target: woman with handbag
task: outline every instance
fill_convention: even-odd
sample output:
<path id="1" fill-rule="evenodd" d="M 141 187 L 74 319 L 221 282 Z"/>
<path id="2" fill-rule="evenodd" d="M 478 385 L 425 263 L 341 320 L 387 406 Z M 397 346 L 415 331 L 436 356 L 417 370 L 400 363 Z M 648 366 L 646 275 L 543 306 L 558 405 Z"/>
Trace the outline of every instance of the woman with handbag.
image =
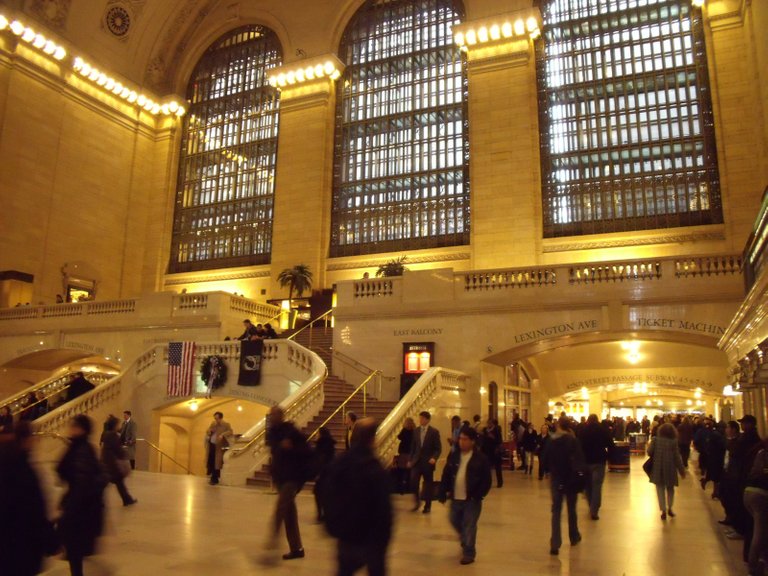
<path id="1" fill-rule="evenodd" d="M 685 477 L 685 469 L 678 445 L 677 432 L 671 423 L 666 423 L 659 426 L 656 435 L 648 447 L 647 452 L 652 462 L 651 466 L 650 481 L 656 485 L 659 506 L 661 511 L 661 519 L 666 521 L 667 515 L 674 518 L 675 514 L 672 509 L 674 498 L 674 490 L 678 483 L 678 472 L 681 477 Z"/>
<path id="2" fill-rule="evenodd" d="M 128 455 L 122 445 L 119 433 L 117 431 L 117 427 L 119 420 L 114 416 L 110 415 L 105 424 L 104 431 L 101 438 L 102 445 L 101 458 L 101 462 L 108 476 L 110 482 L 115 484 L 124 506 L 129 506 L 134 504 L 138 501 L 130 495 L 125 485 L 125 479 L 129 474 L 131 469 Z"/>

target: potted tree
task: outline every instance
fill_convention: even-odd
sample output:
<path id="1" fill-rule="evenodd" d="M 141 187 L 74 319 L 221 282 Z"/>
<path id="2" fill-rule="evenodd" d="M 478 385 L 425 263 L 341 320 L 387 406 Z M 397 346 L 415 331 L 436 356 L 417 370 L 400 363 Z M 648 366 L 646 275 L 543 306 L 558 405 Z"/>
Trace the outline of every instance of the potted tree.
<path id="1" fill-rule="evenodd" d="M 384 264 L 380 265 L 376 273 L 376 277 L 385 277 L 402 276 L 404 271 L 406 270 L 405 263 L 407 259 L 407 255 L 404 255 L 396 259 L 393 259 Z"/>
<path id="2" fill-rule="evenodd" d="M 300 297 L 306 291 L 312 290 L 312 273 L 307 265 L 301 264 L 283 270 L 278 277 L 279 284 L 283 288 L 287 286 L 289 289 L 289 309 L 292 309 L 292 300 L 294 293 Z M 295 324 L 295 314 L 291 324 L 292 328 Z"/>

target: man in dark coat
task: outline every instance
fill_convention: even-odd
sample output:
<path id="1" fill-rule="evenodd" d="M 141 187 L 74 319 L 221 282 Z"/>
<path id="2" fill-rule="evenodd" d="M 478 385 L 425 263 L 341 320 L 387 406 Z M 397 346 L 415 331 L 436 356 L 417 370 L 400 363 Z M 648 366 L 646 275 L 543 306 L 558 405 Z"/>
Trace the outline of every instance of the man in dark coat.
<path id="1" fill-rule="evenodd" d="M 82 372 L 78 372 L 68 386 L 66 400 L 68 402 L 94 389 L 96 386 L 86 379 Z"/>
<path id="2" fill-rule="evenodd" d="M 16 427 L 12 436 L 0 439 L 0 574 L 7 574 L 17 576 L 31 576 L 41 572 L 44 554 L 54 554 L 56 547 L 56 539 L 53 527 L 46 514 L 46 506 L 43 493 L 37 476 L 29 462 L 29 455 L 31 448 L 31 430 L 27 422 L 20 422 Z"/>
<path id="3" fill-rule="evenodd" d="M 270 409 L 267 442 L 271 449 L 272 459 L 270 469 L 273 481 L 278 491 L 278 498 L 273 519 L 273 530 L 271 547 L 276 547 L 276 540 L 282 526 L 284 524 L 290 551 L 282 556 L 284 560 L 301 558 L 305 556 L 300 534 L 296 504 L 296 496 L 311 473 L 310 453 L 305 436 L 290 422 L 284 421 L 284 412 L 280 407 L 275 406 Z"/>
<path id="4" fill-rule="evenodd" d="M 573 547 L 581 541 L 581 536 L 579 532 L 576 510 L 576 502 L 578 494 L 581 488 L 576 481 L 579 472 L 584 470 L 584 460 L 582 451 L 578 441 L 573 433 L 571 424 L 567 417 L 563 416 L 557 420 L 555 432 L 543 453 L 544 466 L 550 471 L 551 485 L 552 508 L 550 554 L 557 555 L 562 542 L 561 533 L 561 515 L 563 500 L 567 503 L 569 535 L 570 542 Z"/>
<path id="5" fill-rule="evenodd" d="M 489 493 L 492 483 L 491 466 L 486 457 L 476 448 L 477 433 L 473 428 L 465 427 L 459 431 L 458 451 L 451 454 L 443 473 L 441 484 L 441 502 L 444 496 L 451 499 L 450 518 L 451 524 L 459 534 L 462 550 L 461 565 L 472 564 L 476 556 L 476 545 L 477 525 L 482 509 L 482 500 Z"/>
<path id="6" fill-rule="evenodd" d="M 442 451 L 439 431 L 429 425 L 432 415 L 426 411 L 422 411 L 419 416 L 420 426 L 414 430 L 412 445 L 409 464 L 411 469 L 412 486 L 415 497 L 415 504 L 413 511 L 419 510 L 420 504 L 420 493 L 419 488 L 422 477 L 424 480 L 423 492 L 424 502 L 423 513 L 429 513 L 431 509 L 431 503 L 433 495 L 433 477 L 436 463 Z"/>
<path id="7" fill-rule="evenodd" d="M 329 533 L 338 539 L 337 557 L 338 563 L 337 576 L 351 576 L 361 568 L 367 567 L 369 576 L 385 576 L 386 552 L 392 533 L 393 515 L 390 497 L 390 476 L 381 464 L 375 452 L 376 422 L 369 417 L 357 421 L 352 436 L 350 449 L 329 465 L 327 473 L 327 481 L 324 485 L 322 498 L 325 511 L 325 522 Z"/>
<path id="8" fill-rule="evenodd" d="M 600 423 L 596 414 L 590 414 L 579 436 L 588 471 L 588 476 L 585 489 L 590 508 L 590 515 L 593 520 L 598 520 L 601 503 L 602 486 L 605 478 L 606 463 L 609 455 L 609 451 L 614 447 L 614 442 L 607 430 Z"/>

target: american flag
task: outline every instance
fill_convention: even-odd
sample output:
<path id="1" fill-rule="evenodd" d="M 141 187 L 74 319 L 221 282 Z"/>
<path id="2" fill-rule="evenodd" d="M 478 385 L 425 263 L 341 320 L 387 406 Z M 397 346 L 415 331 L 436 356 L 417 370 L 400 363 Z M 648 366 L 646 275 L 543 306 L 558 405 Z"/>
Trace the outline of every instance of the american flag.
<path id="1" fill-rule="evenodd" d="M 194 360 L 195 342 L 170 342 L 169 346 L 167 395 L 173 397 L 188 396 L 192 394 L 193 377 L 195 372 L 194 365 Z"/>

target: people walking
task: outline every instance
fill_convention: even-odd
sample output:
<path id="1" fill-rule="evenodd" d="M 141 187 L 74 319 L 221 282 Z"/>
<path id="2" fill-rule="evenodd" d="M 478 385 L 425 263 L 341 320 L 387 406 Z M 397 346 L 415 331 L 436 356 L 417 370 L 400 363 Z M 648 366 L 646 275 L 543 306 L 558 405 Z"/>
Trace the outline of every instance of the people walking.
<path id="1" fill-rule="evenodd" d="M 439 431 L 430 425 L 431 415 L 428 411 L 422 411 L 419 416 L 420 426 L 414 432 L 410 457 L 411 480 L 415 498 L 415 505 L 412 511 L 417 511 L 420 506 L 420 495 L 424 501 L 423 513 L 430 513 L 433 496 L 433 484 L 435 467 L 442 450 Z M 420 492 L 420 485 L 423 477 L 423 492 Z"/>
<path id="2" fill-rule="evenodd" d="M 590 414 L 579 436 L 588 472 L 586 481 L 585 492 L 590 508 L 590 515 L 593 520 L 598 520 L 602 499 L 602 488 L 605 476 L 606 466 L 610 450 L 614 448 L 614 443 L 609 432 L 600 422 L 596 414 Z"/>
<path id="3" fill-rule="evenodd" d="M 337 576 L 351 576 L 362 567 L 367 567 L 369 576 L 384 576 L 386 572 L 386 553 L 392 532 L 393 516 L 390 494 L 390 482 L 389 475 L 380 463 L 375 451 L 376 422 L 370 418 L 364 418 L 357 421 L 351 439 L 350 448 L 329 466 L 327 480 L 322 493 L 323 506 L 326 511 L 326 527 L 329 533 L 338 539 L 337 552 Z"/>
<path id="4" fill-rule="evenodd" d="M 441 500 L 450 499 L 450 522 L 459 535 L 462 551 L 460 564 L 465 565 L 473 563 L 476 557 L 477 524 L 482 510 L 482 501 L 490 490 L 492 483 L 491 467 L 486 457 L 477 448 L 478 433 L 472 428 L 465 427 L 460 430 L 458 440 L 458 451 L 451 454 L 444 470 L 441 482 Z"/>
<path id="5" fill-rule="evenodd" d="M 276 548 L 279 532 L 284 524 L 290 551 L 281 557 L 285 560 L 303 558 L 305 554 L 300 533 L 296 503 L 296 496 L 310 476 L 310 455 L 305 436 L 290 422 L 284 420 L 284 411 L 278 406 L 273 406 L 269 413 L 267 441 L 271 451 L 272 459 L 270 469 L 271 475 L 278 492 L 278 498 L 273 516 L 271 536 L 268 544 L 270 548 Z"/>
<path id="6" fill-rule="evenodd" d="M 137 503 L 137 500 L 130 495 L 125 485 L 125 479 L 128 475 L 131 469 L 127 452 L 122 446 L 120 436 L 117 431 L 118 419 L 114 416 L 110 415 L 105 424 L 104 431 L 101 437 L 102 448 L 101 451 L 101 462 L 108 476 L 110 482 L 115 485 L 125 507 Z"/>
<path id="7" fill-rule="evenodd" d="M 395 463 L 396 469 L 396 477 L 397 491 L 402 495 L 409 491 L 410 485 L 410 473 L 409 462 L 415 428 L 416 428 L 413 418 L 407 417 L 404 422 L 403 427 L 398 434 L 398 452 Z"/>
<path id="8" fill-rule="evenodd" d="M 685 477 L 685 469 L 679 449 L 677 433 L 672 423 L 666 423 L 659 426 L 656 436 L 648 446 L 647 452 L 652 461 L 652 468 L 650 480 L 656 487 L 659 506 L 662 520 L 666 520 L 668 515 L 672 517 L 676 516 L 673 509 L 675 487 L 679 484 L 678 479 L 678 472 L 681 477 Z"/>
<path id="9" fill-rule="evenodd" d="M 318 439 L 315 444 L 314 453 L 314 466 L 315 484 L 313 492 L 315 499 L 317 511 L 317 518 L 318 522 L 324 521 L 324 512 L 321 495 L 326 478 L 326 473 L 329 466 L 335 457 L 336 448 L 335 450 L 336 441 L 327 427 L 323 426 L 318 430 Z"/>
<path id="10" fill-rule="evenodd" d="M 83 576 L 83 559 L 95 553 L 97 539 L 103 532 L 104 512 L 103 493 L 107 480 L 98 461 L 95 450 L 89 441 L 89 437 L 92 431 L 92 421 L 85 415 L 81 414 L 74 417 L 70 422 L 69 435 L 70 444 L 56 470 L 59 477 L 68 486 L 60 504 L 61 512 L 58 522 L 58 533 L 65 551 L 70 568 L 71 576 Z"/>
<path id="11" fill-rule="evenodd" d="M 481 449 L 496 473 L 496 480 L 497 488 L 503 487 L 502 462 L 502 438 L 501 431 L 496 420 L 489 418 L 486 427 L 483 432 L 481 440 Z M 525 454 L 522 443 L 523 433 L 520 433 L 518 443 L 521 456 L 521 469 L 525 469 Z"/>
<path id="12" fill-rule="evenodd" d="M 576 510 L 576 503 L 578 494 L 583 488 L 584 457 L 580 445 L 573 432 L 570 420 L 562 415 L 556 422 L 555 430 L 543 453 L 544 465 L 550 474 L 551 482 L 552 511 L 551 524 L 550 554 L 557 555 L 562 544 L 561 529 L 561 513 L 564 499 L 567 507 L 569 539 L 572 546 L 578 545 L 582 538 L 579 531 Z"/>
<path id="13" fill-rule="evenodd" d="M 207 463 L 207 470 L 210 477 L 209 484 L 216 485 L 219 483 L 221 470 L 223 466 L 224 448 L 228 446 L 229 440 L 233 435 L 233 431 L 230 424 L 223 420 L 223 413 L 218 411 L 214 413 L 214 420 L 206 431 L 206 444 L 208 448 Z"/>

